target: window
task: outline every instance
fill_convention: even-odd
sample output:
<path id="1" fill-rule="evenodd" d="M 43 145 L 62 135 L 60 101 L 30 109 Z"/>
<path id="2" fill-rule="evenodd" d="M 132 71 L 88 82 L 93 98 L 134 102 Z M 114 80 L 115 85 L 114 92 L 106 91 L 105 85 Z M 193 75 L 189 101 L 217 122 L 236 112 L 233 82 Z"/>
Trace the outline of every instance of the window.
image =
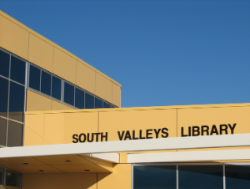
<path id="1" fill-rule="evenodd" d="M 0 145 L 6 146 L 6 139 L 7 125 L 7 120 L 2 118 L 0 118 Z"/>
<path id="2" fill-rule="evenodd" d="M 85 109 L 93 109 L 94 107 L 94 97 L 91 95 L 87 93 L 85 93 Z"/>
<path id="3" fill-rule="evenodd" d="M 97 98 L 95 98 L 95 108 L 102 108 L 103 107 L 102 104 L 103 103 L 102 100 L 101 100 Z"/>
<path id="4" fill-rule="evenodd" d="M 109 104 L 105 102 L 103 102 L 103 108 L 110 108 L 110 104 Z"/>
<path id="5" fill-rule="evenodd" d="M 29 87 L 38 91 L 40 91 L 40 69 L 38 69 L 38 68 L 31 65 L 30 66 L 29 81 Z"/>
<path id="6" fill-rule="evenodd" d="M 4 179 L 4 169 L 0 168 L 0 185 L 1 185 L 5 184 L 3 183 Z"/>
<path id="7" fill-rule="evenodd" d="M 10 78 L 13 80 L 22 84 L 25 84 L 25 62 L 12 56 L 11 59 L 11 73 Z"/>
<path id="8" fill-rule="evenodd" d="M 65 102 L 73 106 L 74 106 L 74 86 L 69 84 L 65 82 L 64 87 L 64 102 Z"/>
<path id="9" fill-rule="evenodd" d="M 84 109 L 84 92 L 81 90 L 77 88 L 75 88 L 75 106 L 80 109 Z"/>
<path id="10" fill-rule="evenodd" d="M 54 76 L 52 76 L 52 97 L 57 98 L 55 99 L 61 100 L 61 80 Z"/>
<path id="11" fill-rule="evenodd" d="M 8 123 L 8 140 L 7 145 L 10 146 L 22 146 L 23 127 L 23 125 L 19 123 L 14 122 L 9 120 Z"/>
<path id="12" fill-rule="evenodd" d="M 20 175 L 17 174 L 11 171 L 7 170 L 6 171 L 6 185 L 9 186 L 20 186 Z"/>
<path id="13" fill-rule="evenodd" d="M 2 116 L 7 117 L 7 113 L 8 99 L 8 90 L 9 86 L 8 88 L 9 83 L 8 80 L 5 79 L 0 77 L 0 88 L 1 86 L 0 95 L 0 116 Z"/>
<path id="14" fill-rule="evenodd" d="M 51 94 L 51 75 L 43 71 L 42 71 L 41 86 L 41 92 L 45 94 L 50 96 Z"/>
<path id="15" fill-rule="evenodd" d="M 10 82 L 10 88 L 9 105 L 9 118 L 17 120 L 21 122 L 23 122 L 23 118 L 24 104 L 24 86 L 17 84 L 13 82 Z"/>
<path id="16" fill-rule="evenodd" d="M 0 75 L 7 77 L 9 77 L 9 63 L 10 55 L 2 51 L 0 51 Z"/>

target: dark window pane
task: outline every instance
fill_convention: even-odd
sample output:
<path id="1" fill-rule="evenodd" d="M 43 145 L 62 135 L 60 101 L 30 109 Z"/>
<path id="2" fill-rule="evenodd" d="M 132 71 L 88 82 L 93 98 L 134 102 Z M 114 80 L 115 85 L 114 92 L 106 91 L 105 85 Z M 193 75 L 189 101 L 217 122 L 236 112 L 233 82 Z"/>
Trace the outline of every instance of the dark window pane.
<path id="1" fill-rule="evenodd" d="M 19 186 L 20 175 L 17 174 L 13 172 L 7 170 L 6 173 L 6 185 L 9 186 Z"/>
<path id="2" fill-rule="evenodd" d="M 12 56 L 11 59 L 11 73 L 10 78 L 20 83 L 25 84 L 25 62 Z"/>
<path id="3" fill-rule="evenodd" d="M 83 91 L 76 88 L 75 93 L 75 105 L 77 108 L 84 109 L 84 92 Z"/>
<path id="4" fill-rule="evenodd" d="M 0 145 L 6 146 L 6 138 L 7 124 L 7 120 L 0 118 Z"/>
<path id="5" fill-rule="evenodd" d="M 7 146 L 22 146 L 23 130 L 23 125 L 19 123 L 14 122 L 9 120 L 8 123 L 8 139 Z"/>
<path id="6" fill-rule="evenodd" d="M 94 107 L 94 97 L 91 95 L 87 93 L 85 93 L 85 109 L 93 109 Z"/>
<path id="7" fill-rule="evenodd" d="M 8 99 L 8 82 L 9 84 L 8 80 L 4 79 L 0 77 L 0 115 L 6 117 L 7 117 L 7 113 Z"/>
<path id="8" fill-rule="evenodd" d="M 105 102 L 103 102 L 103 108 L 110 108 L 110 104 L 109 104 Z"/>
<path id="9" fill-rule="evenodd" d="M 248 165 L 227 165 L 225 166 L 226 184 L 226 188 L 229 189 L 249 189 L 250 187 L 250 166 Z"/>
<path id="10" fill-rule="evenodd" d="M 65 102 L 74 106 L 74 86 L 71 85 L 65 82 L 64 89 L 64 102 Z"/>
<path id="11" fill-rule="evenodd" d="M 10 55 L 2 51 L 0 51 L 0 75 L 2 75 L 6 77 L 9 77 L 9 61 Z"/>
<path id="12" fill-rule="evenodd" d="M 4 169 L 0 168 L 0 185 L 3 185 L 3 181 Z"/>
<path id="13" fill-rule="evenodd" d="M 23 120 L 24 102 L 24 86 L 19 85 L 13 82 L 10 82 L 10 91 L 9 108 L 9 118 L 20 121 L 22 122 Z"/>
<path id="14" fill-rule="evenodd" d="M 134 166 L 134 176 L 133 181 L 134 189 L 176 189 L 176 166 Z"/>
<path id="15" fill-rule="evenodd" d="M 198 166 L 179 166 L 179 189 L 191 189 L 189 188 L 196 189 L 223 189 L 223 168 L 222 166 L 210 165 L 204 165 Z"/>
<path id="16" fill-rule="evenodd" d="M 95 108 L 102 108 L 102 100 L 101 100 L 97 98 L 95 98 Z"/>
<path id="17" fill-rule="evenodd" d="M 37 68 L 31 65 L 30 66 L 29 82 L 29 87 L 36 90 L 40 91 L 40 69 Z"/>
<path id="18" fill-rule="evenodd" d="M 56 77 L 52 76 L 52 97 L 57 98 L 55 99 L 61 100 L 61 80 Z"/>
<path id="19" fill-rule="evenodd" d="M 51 75 L 43 71 L 42 72 L 41 91 L 42 92 L 50 96 L 51 94 Z"/>

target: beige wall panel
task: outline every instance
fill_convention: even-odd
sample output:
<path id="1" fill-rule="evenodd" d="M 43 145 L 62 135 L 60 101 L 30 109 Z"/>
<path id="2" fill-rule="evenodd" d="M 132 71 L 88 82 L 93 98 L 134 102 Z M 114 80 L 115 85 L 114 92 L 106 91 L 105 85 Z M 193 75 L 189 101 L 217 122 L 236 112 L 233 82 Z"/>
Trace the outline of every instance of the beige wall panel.
<path id="1" fill-rule="evenodd" d="M 54 50 L 54 56 L 53 73 L 54 73 L 60 77 L 64 78 L 64 79 L 69 81 L 73 83 L 74 84 L 76 84 L 76 60 L 67 54 L 63 52 L 55 47 Z"/>
<path id="2" fill-rule="evenodd" d="M 113 95 L 112 103 L 119 107 L 121 107 L 121 87 L 114 83 L 112 84 L 113 86 L 113 94 L 112 97 Z"/>
<path id="3" fill-rule="evenodd" d="M 64 125 L 65 129 L 64 136 L 64 143 L 72 143 L 73 137 L 72 139 L 73 134 L 77 134 L 78 135 L 82 133 L 86 133 L 84 134 L 90 133 L 94 133 L 98 132 L 98 112 L 82 112 L 80 113 L 67 113 L 63 114 L 64 118 Z"/>
<path id="4" fill-rule="evenodd" d="M 46 70 L 52 72 L 53 64 L 53 46 L 43 40 L 32 34 L 30 34 L 29 43 L 29 55 L 28 60 L 33 63 Z"/>
<path id="5" fill-rule="evenodd" d="M 29 58 L 28 57 L 28 42 L 29 32 L 9 20 L 1 15 L 0 16 L 0 46 L 9 51 L 25 59 Z"/>
<path id="6" fill-rule="evenodd" d="M 141 136 L 144 137 L 146 136 L 146 130 L 151 129 L 151 133 L 150 137 L 156 138 L 156 134 L 154 130 L 159 131 L 158 138 L 162 138 L 162 129 L 167 127 L 168 131 L 168 137 L 176 137 L 176 109 L 171 109 L 167 110 L 153 110 L 143 111 L 137 110 L 125 111 L 121 111 L 99 112 L 99 132 L 108 132 L 108 141 L 115 141 L 119 140 L 118 133 L 116 132 L 120 131 L 120 132 L 129 130 L 131 136 L 134 129 L 135 133 L 135 137 L 139 137 L 140 133 L 140 130 L 142 130 Z"/>
<path id="7" fill-rule="evenodd" d="M 79 189 L 97 189 L 96 182 L 97 177 L 96 173 L 90 173 L 86 174 L 33 174 L 23 175 L 23 184 L 22 189 L 74 189 L 72 188 Z"/>
<path id="8" fill-rule="evenodd" d="M 25 129 L 28 128 L 30 129 L 38 135 L 43 138 L 44 136 L 44 114 L 36 114 L 32 115 L 26 115 L 25 118 Z"/>
<path id="9" fill-rule="evenodd" d="M 118 164 L 114 166 L 113 173 L 109 174 L 103 173 L 98 173 L 98 189 L 108 189 L 106 188 L 115 189 L 130 189 L 131 187 L 131 164 Z"/>
<path id="10" fill-rule="evenodd" d="M 29 111 L 38 111 L 51 110 L 52 104 L 52 100 L 47 97 L 44 96 L 33 91 L 29 90 L 27 90 L 27 105 L 26 110 Z"/>
<path id="11" fill-rule="evenodd" d="M 96 72 L 96 95 L 97 95 L 102 98 L 110 102 L 112 102 L 112 97 L 113 93 L 112 88 L 112 82 L 100 74 Z"/>
<path id="12" fill-rule="evenodd" d="M 77 61 L 77 85 L 82 88 L 85 89 L 90 92 L 94 94 L 95 94 L 95 71 L 82 63 L 81 63 Z"/>
<path id="13" fill-rule="evenodd" d="M 188 127 L 191 126 L 198 126 L 201 132 L 201 126 L 205 126 L 204 125 L 209 127 L 209 134 L 211 134 L 211 132 L 213 125 L 216 125 L 219 135 L 220 133 L 220 125 L 223 124 L 227 125 L 227 127 L 222 125 L 222 129 L 227 128 L 228 135 L 229 134 L 231 134 L 231 130 L 229 124 L 233 127 L 233 126 L 236 122 L 236 126 L 234 129 L 234 134 L 246 133 L 250 133 L 250 107 L 226 107 L 224 108 L 201 108 L 179 109 L 178 112 L 178 137 L 182 136 L 181 131 L 181 127 L 183 127 L 183 134 L 188 134 Z M 221 130 L 223 135 L 227 132 L 222 130 Z M 204 130 L 203 134 L 207 136 L 207 134 Z M 212 135 L 217 135 L 214 133 L 212 133 Z M 213 130 L 216 131 L 216 129 Z"/>
<path id="14" fill-rule="evenodd" d="M 52 100 L 52 110 L 65 110 L 74 109 L 74 108 L 62 103 L 55 100 Z"/>
<path id="15" fill-rule="evenodd" d="M 31 129 L 30 128 L 25 126 L 24 135 L 24 146 L 42 145 L 44 145 L 44 143 L 43 138 L 36 133 Z"/>
<path id="16" fill-rule="evenodd" d="M 45 117 L 45 126 L 44 135 L 44 139 L 51 144 L 63 144 L 64 134 L 64 118 L 62 114 L 46 114 Z"/>

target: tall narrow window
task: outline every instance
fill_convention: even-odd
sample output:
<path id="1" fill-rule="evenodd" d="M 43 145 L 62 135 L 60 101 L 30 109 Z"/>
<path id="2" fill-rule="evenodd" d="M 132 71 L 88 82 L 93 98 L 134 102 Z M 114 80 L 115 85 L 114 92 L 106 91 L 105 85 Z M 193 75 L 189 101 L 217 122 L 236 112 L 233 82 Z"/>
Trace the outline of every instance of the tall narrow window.
<path id="1" fill-rule="evenodd" d="M 9 77 L 9 63 L 10 55 L 2 51 L 0 51 L 0 75 L 7 77 Z"/>
<path id="2" fill-rule="evenodd" d="M 77 88 L 75 88 L 75 106 L 80 109 L 84 109 L 84 92 L 81 90 Z"/>
<path id="3" fill-rule="evenodd" d="M 57 98 L 55 99 L 61 100 L 61 80 L 58 78 L 54 76 L 52 76 L 52 97 Z"/>
<path id="4" fill-rule="evenodd" d="M 51 94 L 51 75 L 43 71 L 42 71 L 41 86 L 41 92 L 45 94 L 50 96 Z"/>
<path id="5" fill-rule="evenodd" d="M 74 86 L 65 82 L 64 89 L 64 102 L 65 102 L 73 106 L 74 106 Z"/>
<path id="6" fill-rule="evenodd" d="M 85 93 L 85 109 L 93 109 L 94 107 L 94 97 L 91 95 L 87 93 Z"/>
<path id="7" fill-rule="evenodd" d="M 7 113 L 8 99 L 8 87 L 9 83 L 8 80 L 0 77 L 0 115 L 6 117 L 7 117 Z"/>
<path id="8" fill-rule="evenodd" d="M 103 107 L 102 102 L 103 104 L 102 100 L 101 100 L 97 98 L 95 98 L 95 108 L 102 108 Z"/>
<path id="9" fill-rule="evenodd" d="M 2 118 L 0 118 L 0 145 L 6 146 L 6 136 L 7 132 L 6 134 L 7 130 L 7 120 Z"/>
<path id="10" fill-rule="evenodd" d="M 10 146 L 22 146 L 23 127 L 23 125 L 19 123 L 12 121 L 9 120 L 8 123 L 8 140 L 7 145 Z"/>
<path id="11" fill-rule="evenodd" d="M 11 171 L 7 170 L 6 173 L 6 185 L 9 186 L 20 186 L 20 175 L 17 174 Z"/>
<path id="12" fill-rule="evenodd" d="M 38 91 L 40 91 L 40 69 L 38 69 L 38 68 L 31 65 L 30 66 L 29 81 L 29 87 Z"/>
<path id="13" fill-rule="evenodd" d="M 10 78 L 13 80 L 22 84 L 25 84 L 25 62 L 12 56 L 11 57 L 11 73 Z"/>

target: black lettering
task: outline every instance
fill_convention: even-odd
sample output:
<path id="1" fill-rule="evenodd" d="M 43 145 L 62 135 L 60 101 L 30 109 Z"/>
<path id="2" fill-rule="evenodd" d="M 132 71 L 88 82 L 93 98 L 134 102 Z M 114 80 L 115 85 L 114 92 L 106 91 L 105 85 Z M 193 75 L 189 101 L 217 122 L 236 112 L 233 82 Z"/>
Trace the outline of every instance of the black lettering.
<path id="1" fill-rule="evenodd" d="M 118 135 L 120 142 L 122 140 L 124 135 L 125 131 L 124 132 L 123 130 L 121 135 L 120 131 L 118 131 Z"/>
<path id="2" fill-rule="evenodd" d="M 147 139 L 151 139 L 154 138 L 149 135 L 152 135 L 151 131 L 153 130 L 151 129 L 147 129 L 146 132 L 146 137 Z"/>
<path id="3" fill-rule="evenodd" d="M 72 140 L 73 143 L 77 143 L 78 141 L 78 135 L 77 134 L 73 134 L 72 138 L 76 140 Z"/>
<path id="4" fill-rule="evenodd" d="M 227 131 L 228 127 L 226 124 L 221 124 L 220 127 L 220 133 L 221 135 L 224 130 L 226 135 L 227 134 L 229 133 Z"/>
<path id="5" fill-rule="evenodd" d="M 89 142 L 93 142 L 94 138 L 94 133 L 88 133 L 87 136 L 87 141 Z M 91 134 L 91 138 L 90 140 L 90 136 Z"/>
<path id="6" fill-rule="evenodd" d="M 140 133 L 139 138 L 141 139 L 145 139 L 145 137 L 142 137 L 142 130 L 140 130 Z"/>
<path id="7" fill-rule="evenodd" d="M 162 138 L 167 138 L 168 136 L 168 129 L 166 128 L 162 128 L 162 134 L 163 132 L 162 136 L 161 134 Z"/>
<path id="8" fill-rule="evenodd" d="M 190 137 L 191 135 L 191 127 L 188 127 L 188 131 L 190 133 L 188 133 Z"/>
<path id="9" fill-rule="evenodd" d="M 131 140 L 131 136 L 129 131 L 126 131 L 126 134 L 124 139 L 125 141 L 128 137 L 129 140 Z"/>
<path id="10" fill-rule="evenodd" d="M 201 135 L 204 135 L 204 132 L 206 132 L 206 135 L 209 135 L 209 126 L 205 125 L 204 124 L 201 128 Z"/>
<path id="11" fill-rule="evenodd" d="M 181 137 L 187 137 L 189 135 L 184 135 L 184 127 L 181 127 Z"/>
<path id="12" fill-rule="evenodd" d="M 210 135 L 213 135 L 214 133 L 218 135 L 219 134 L 217 129 L 216 125 L 213 125 L 211 130 Z"/>
<path id="13" fill-rule="evenodd" d="M 238 123 L 234 123 L 234 125 L 232 127 L 231 124 L 228 124 L 228 126 L 229 126 L 231 130 L 231 134 L 234 134 L 234 130 L 237 124 Z"/>
<path id="14" fill-rule="evenodd" d="M 86 135 L 83 133 L 82 132 L 79 136 L 79 141 L 81 142 L 85 142 L 86 140 Z M 82 138 L 83 136 L 83 140 Z"/>
<path id="15" fill-rule="evenodd" d="M 135 135 L 135 130 L 133 130 L 133 140 L 136 140 L 140 138 L 136 138 Z"/>
<path id="16" fill-rule="evenodd" d="M 199 136 L 200 134 L 200 128 L 197 126 L 193 126 L 192 129 L 192 136 Z"/>
<path id="17" fill-rule="evenodd" d="M 102 131 L 101 133 L 101 140 L 102 142 L 104 138 L 106 142 L 107 140 L 108 142 L 108 132 L 106 132 L 105 136 Z"/>
<path id="18" fill-rule="evenodd" d="M 100 141 L 99 140 L 99 135 L 102 133 L 95 133 L 96 137 L 96 142 Z"/>
<path id="19" fill-rule="evenodd" d="M 156 138 L 158 138 L 159 133 L 161 130 L 162 129 L 155 130 L 157 129 L 154 129 L 155 135 L 156 133 Z"/>

